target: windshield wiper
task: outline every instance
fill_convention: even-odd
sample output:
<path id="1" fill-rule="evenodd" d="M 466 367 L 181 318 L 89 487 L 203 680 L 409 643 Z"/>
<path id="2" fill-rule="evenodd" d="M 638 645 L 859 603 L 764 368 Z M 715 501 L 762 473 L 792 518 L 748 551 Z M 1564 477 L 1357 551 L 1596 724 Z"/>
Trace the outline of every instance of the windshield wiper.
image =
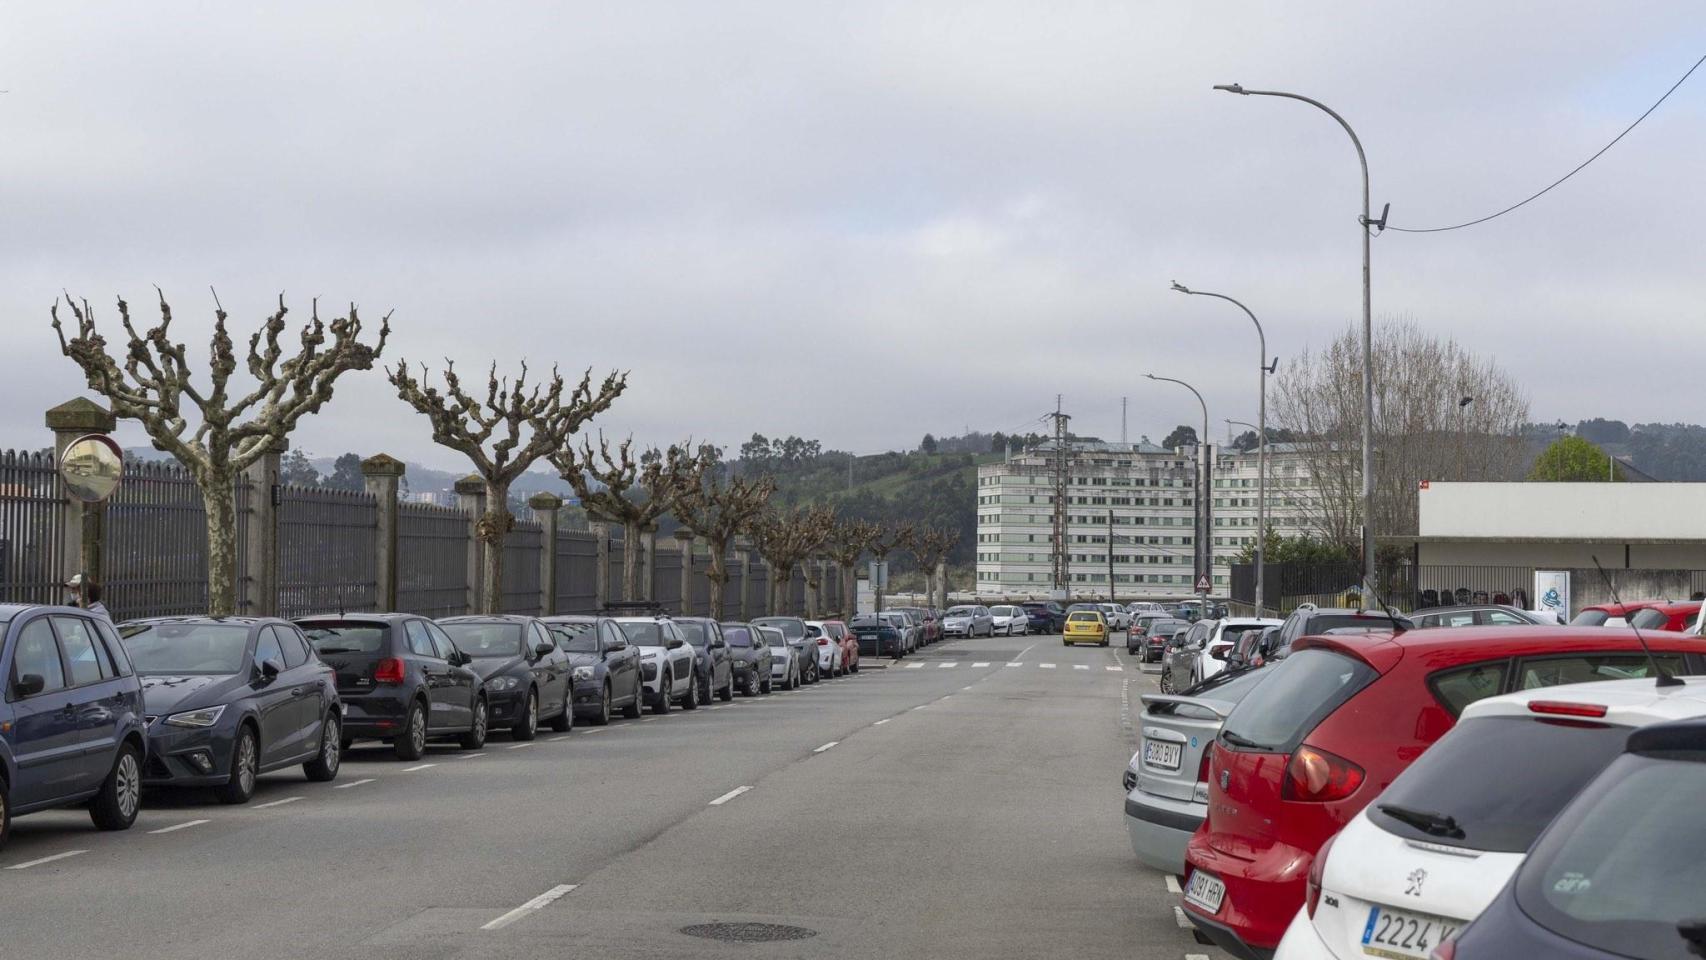
<path id="1" fill-rule="evenodd" d="M 1460 840 L 1467 836 L 1454 818 L 1448 815 L 1427 811 L 1414 810 L 1393 804 L 1378 804 L 1377 809 L 1388 816 L 1431 835 Z"/>
<path id="2" fill-rule="evenodd" d="M 1248 738 L 1230 731 L 1222 730 L 1220 735 L 1223 740 L 1232 745 L 1242 747 L 1254 749 L 1261 749 L 1262 745 Z"/>

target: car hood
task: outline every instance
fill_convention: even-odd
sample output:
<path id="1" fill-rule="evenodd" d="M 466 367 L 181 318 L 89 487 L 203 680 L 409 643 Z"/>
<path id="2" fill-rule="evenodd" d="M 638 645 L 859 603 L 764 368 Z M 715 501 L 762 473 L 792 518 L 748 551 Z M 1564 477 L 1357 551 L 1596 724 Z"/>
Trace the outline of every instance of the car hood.
<path id="1" fill-rule="evenodd" d="M 601 658 L 597 654 L 583 653 L 569 653 L 568 658 L 571 669 L 586 666 L 596 666 L 601 662 Z"/>
<path id="2" fill-rule="evenodd" d="M 968 616 L 952 616 L 945 618 L 942 622 L 946 625 L 961 625 L 974 618 Z"/>
<path id="3" fill-rule="evenodd" d="M 141 677 L 145 711 L 150 714 L 162 715 L 226 703 L 240 692 L 248 692 L 247 678 L 241 675 L 202 675 L 182 676 L 146 675 Z"/>
<path id="4" fill-rule="evenodd" d="M 517 667 L 525 666 L 525 660 L 518 656 L 503 658 L 476 658 L 467 665 L 483 680 L 493 677 Z"/>

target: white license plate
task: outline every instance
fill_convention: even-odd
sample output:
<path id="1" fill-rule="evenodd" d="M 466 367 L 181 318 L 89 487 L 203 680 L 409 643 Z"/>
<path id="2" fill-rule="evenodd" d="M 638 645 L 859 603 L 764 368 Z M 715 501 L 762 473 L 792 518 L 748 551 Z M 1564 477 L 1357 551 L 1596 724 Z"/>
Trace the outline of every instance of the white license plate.
<path id="1" fill-rule="evenodd" d="M 1183 895 L 1186 902 L 1199 908 L 1208 914 L 1213 915 L 1219 912 L 1225 893 L 1224 883 L 1216 877 L 1196 870 L 1190 876 Z"/>
<path id="2" fill-rule="evenodd" d="M 1395 910 L 1377 906 L 1371 908 L 1361 943 L 1363 952 L 1367 955 L 1392 960 L 1426 960 L 1438 944 L 1454 935 L 1460 925 L 1459 921 Z"/>
<path id="3" fill-rule="evenodd" d="M 1181 764 L 1181 748 L 1179 744 L 1145 738 L 1144 743 L 1143 761 L 1145 765 L 1177 772 Z"/>

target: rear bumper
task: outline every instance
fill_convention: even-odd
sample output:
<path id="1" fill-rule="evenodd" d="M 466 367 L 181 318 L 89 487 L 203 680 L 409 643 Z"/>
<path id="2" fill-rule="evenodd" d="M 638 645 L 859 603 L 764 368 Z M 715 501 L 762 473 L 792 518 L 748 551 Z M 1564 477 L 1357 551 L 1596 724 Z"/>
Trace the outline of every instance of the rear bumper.
<path id="1" fill-rule="evenodd" d="M 1218 944 L 1239 956 L 1269 956 L 1282 938 L 1294 914 L 1304 904 L 1306 875 L 1313 861 L 1313 852 L 1277 842 L 1249 861 L 1220 853 L 1201 832 L 1192 836 L 1187 848 L 1187 873 L 1201 869 L 1219 878 L 1227 889 L 1219 913 L 1209 917 L 1190 904 L 1183 905 L 1186 915 L 1211 936 L 1210 926 L 1218 927 L 1244 947 L 1245 953 L 1239 953 L 1217 939 Z"/>
<path id="2" fill-rule="evenodd" d="M 394 695 L 371 694 L 364 696 L 352 696 L 339 692 L 343 709 L 342 736 L 349 739 L 390 738 L 403 726 L 408 705 L 413 702 L 413 695 L 400 690 Z"/>
<path id="3" fill-rule="evenodd" d="M 1252 947 L 1246 944 L 1227 926 L 1204 918 L 1186 906 L 1185 912 L 1192 922 L 1209 940 L 1232 956 L 1241 960 L 1273 960 L 1275 954 L 1272 950 Z"/>
<path id="4" fill-rule="evenodd" d="M 1124 807 L 1126 824 L 1133 851 L 1139 861 L 1150 867 L 1170 874 L 1181 875 L 1185 873 L 1186 851 L 1191 838 L 1206 816 L 1206 805 L 1158 798 L 1134 789 L 1127 794 Z"/>

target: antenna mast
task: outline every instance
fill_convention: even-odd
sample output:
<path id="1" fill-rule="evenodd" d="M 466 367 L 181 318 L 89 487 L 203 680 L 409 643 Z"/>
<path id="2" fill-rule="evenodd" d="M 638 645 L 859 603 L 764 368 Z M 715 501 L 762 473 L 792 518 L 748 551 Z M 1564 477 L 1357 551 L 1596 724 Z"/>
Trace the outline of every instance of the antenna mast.
<path id="1" fill-rule="evenodd" d="M 1057 395 L 1057 410 L 1045 416 L 1054 420 L 1055 444 L 1053 463 L 1053 506 L 1051 548 L 1051 559 L 1053 586 L 1056 591 L 1069 590 L 1069 567 L 1067 549 L 1067 500 L 1070 481 L 1070 468 L 1067 425 L 1071 417 L 1061 412 L 1061 395 Z"/>

